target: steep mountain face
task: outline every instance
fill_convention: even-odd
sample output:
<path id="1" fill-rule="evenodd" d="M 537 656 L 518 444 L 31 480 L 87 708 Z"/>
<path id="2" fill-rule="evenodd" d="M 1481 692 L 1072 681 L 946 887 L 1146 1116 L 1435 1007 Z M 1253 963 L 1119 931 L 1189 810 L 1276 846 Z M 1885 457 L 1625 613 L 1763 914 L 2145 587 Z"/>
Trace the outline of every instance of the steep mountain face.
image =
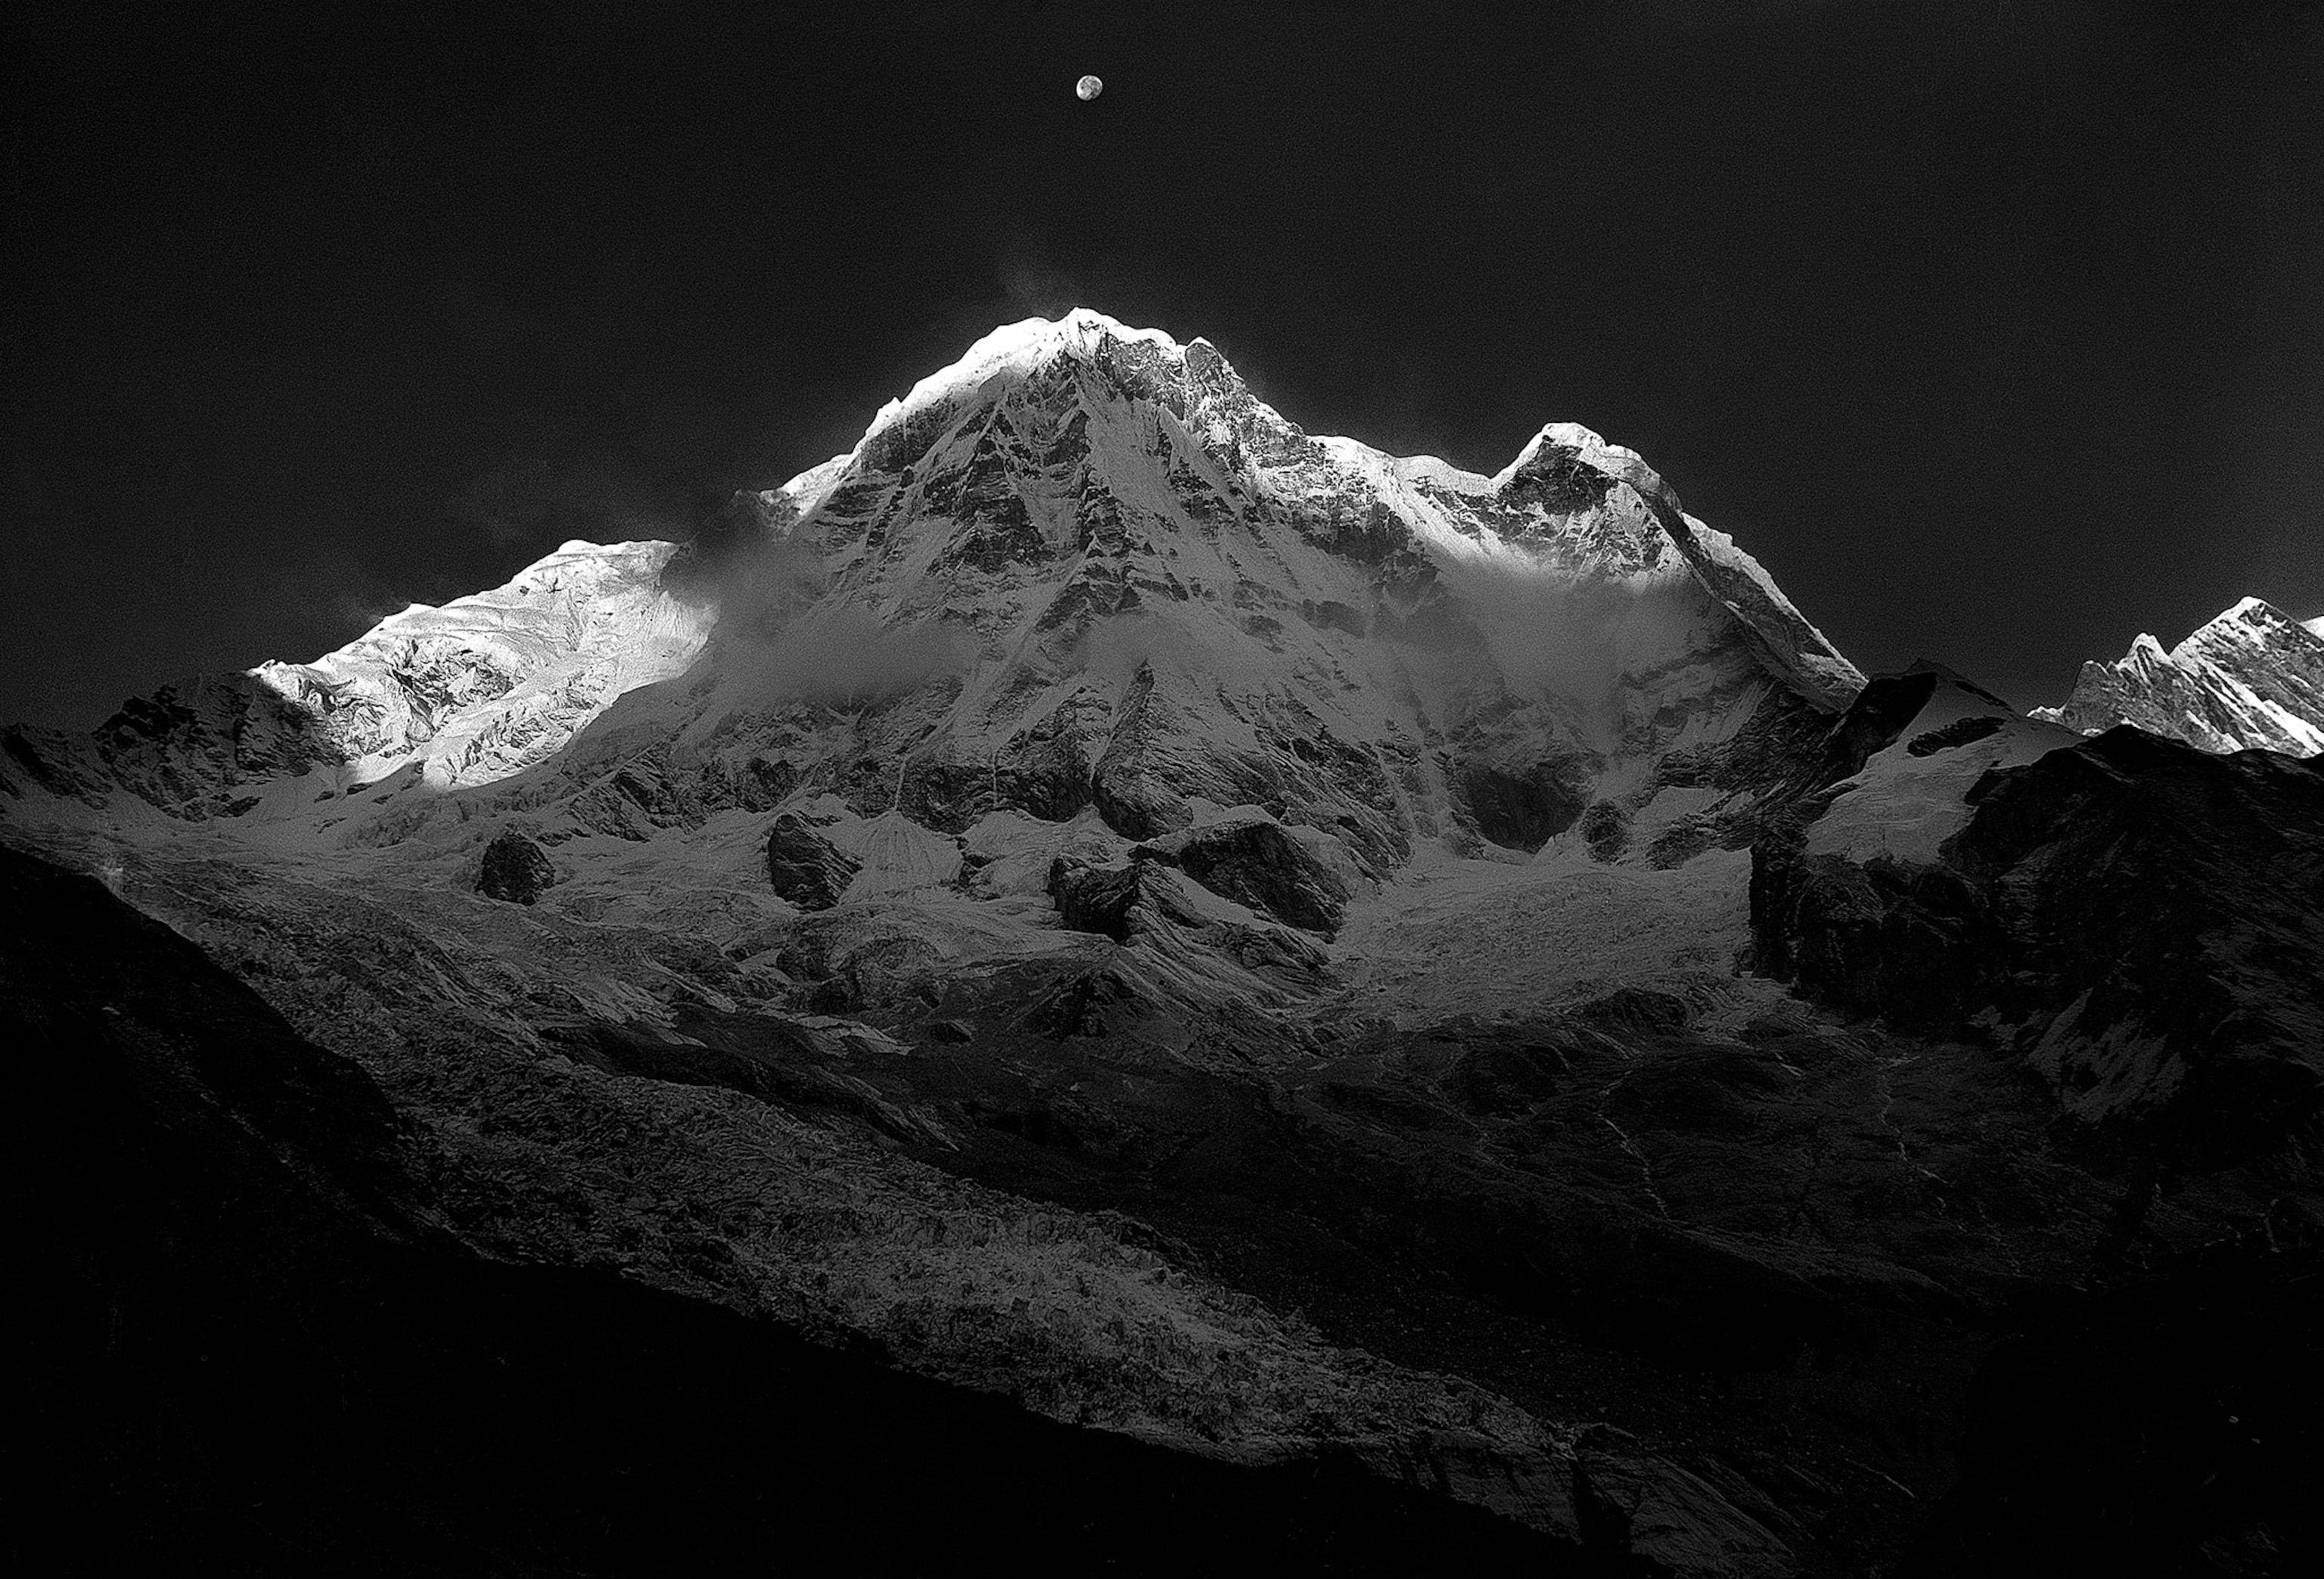
<path id="1" fill-rule="evenodd" d="M 1293 1572 L 1468 1565 L 1729 1578 L 1977 1566 L 2019 1549 L 2186 1567 L 2310 1547 L 2301 1343 L 2261 1320 L 2187 1320 L 2201 1352 L 2178 1354 L 2145 1316 L 2190 1308 L 2226 1258 L 2263 1311 L 2305 1311 L 2317 1245 L 2319 805 L 2313 767 L 2035 721 L 1941 670 L 1863 681 L 1747 555 L 1692 516 L 1637 455 L 1555 424 L 1492 477 L 1305 433 L 1255 399 L 1216 351 L 1085 313 L 1002 329 L 881 412 L 853 451 L 729 506 L 685 546 L 569 547 L 499 591 L 399 616 L 332 658 L 176 689 L 84 738 L 19 729 L 0 739 L 0 833 L 50 861 L 0 863 L 7 984 L 74 1123 L 15 1149 L 104 1205 L 54 1242 L 120 1241 L 139 1214 L 80 1159 L 182 1144 L 198 1179 L 285 1163 L 94 1270 L 61 1249 L 44 1262 L 86 1310 L 152 1286 L 285 1340 L 285 1363 L 235 1351 L 259 1395 L 300 1397 L 304 1366 L 383 1380 L 316 1440 L 366 1466 L 373 1423 L 398 1444 L 564 1400 L 521 1443 L 523 1506 L 497 1524 L 400 1452 L 393 1494 L 417 1511 L 382 1549 L 429 1557 L 445 1529 L 583 1572 L 620 1567 L 558 1530 L 683 1526 L 712 1553 L 857 1515 L 851 1475 L 905 1437 L 894 1493 L 996 1530 L 1001 1508 L 1069 1530 L 1052 1566 L 1138 1565 L 1134 1528 L 1225 1528 Z M 171 1513 L 226 1550 L 298 1474 L 140 1318 L 125 1396 L 186 1397 L 235 1468 Z M 606 1382 L 611 1435 L 570 1401 L 604 1333 L 615 1351 L 702 1354 L 738 1391 Z M 2252 1461 L 2137 1448 L 2150 1428 L 2289 1384 Z M 797 1435 L 762 1445 L 765 1476 L 678 1446 L 772 1398 Z M 261 1268 L 291 1264 L 274 1219 L 307 1224 L 351 1292 L 271 1300 Z M 113 1480 L 118 1444 L 79 1437 L 70 1498 L 185 1480 L 189 1450 Z M 419 1385 L 396 1335 L 413 1326 L 482 1390 Z M 2109 1397 L 2090 1353 L 2131 1355 L 2168 1410 Z M 128 1071 L 136 1111 L 109 1130 L 82 1071 Z M 338 1554 L 321 1515 L 278 1565 Z M 1151 1560 L 1220 1562 L 1192 1536 Z M 392 1118 L 340 1140 L 334 1112 Z M 1021 1476 L 1072 1504 L 1028 1510 Z M 2074 1475 L 2030 1473 L 2027 1441 Z M 77 1376 L 115 1376 L 92 1339 Z"/>
<path id="2" fill-rule="evenodd" d="M 2119 661 L 2086 663 L 2068 701 L 2060 707 L 2034 709 L 2034 716 L 2092 735 L 2126 723 L 2215 753 L 2263 749 L 2301 757 L 2324 753 L 2324 616 L 2301 623 L 2258 598 L 2246 598 L 2203 626 L 2167 653 L 2152 635 L 2141 634 Z"/>
<path id="3" fill-rule="evenodd" d="M 1667 822 L 1665 762 L 1712 754 L 1751 722 L 1843 705 L 1859 679 L 1732 544 L 1681 514 L 1670 492 L 1636 457 L 1570 426 L 1549 429 L 1494 480 L 1305 435 L 1252 398 L 1217 353 L 1086 314 L 1001 331 L 885 411 L 826 487 L 766 499 L 768 539 L 707 569 L 738 584 L 706 688 L 660 725 L 679 772 L 731 780 L 770 771 L 835 797 L 844 816 L 901 814 L 916 826 L 956 836 L 994 812 L 1065 821 L 1087 808 L 1131 840 L 1185 826 L 1200 808 L 1252 805 L 1334 836 L 1375 873 L 1401 866 L 1419 842 L 1528 855 L 1586 815 Z"/>

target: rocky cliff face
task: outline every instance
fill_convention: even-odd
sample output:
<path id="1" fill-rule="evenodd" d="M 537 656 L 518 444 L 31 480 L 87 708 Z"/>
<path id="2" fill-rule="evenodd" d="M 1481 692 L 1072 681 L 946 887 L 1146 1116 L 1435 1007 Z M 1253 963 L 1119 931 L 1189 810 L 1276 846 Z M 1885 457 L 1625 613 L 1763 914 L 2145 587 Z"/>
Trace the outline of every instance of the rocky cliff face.
<path id="1" fill-rule="evenodd" d="M 1854 775 L 1803 802 L 1800 819 L 1754 850 L 1753 916 L 1761 966 L 1848 1008 L 1905 1026 L 1965 1031 L 1982 1024 L 2054 1085 L 2063 1115 L 2135 1153 L 2208 1171 L 2262 1163 L 2306 1174 L 2324 1103 L 2324 974 L 2295 964 L 2324 957 L 2324 776 L 2310 763 L 2258 753 L 2218 758 L 2134 728 L 2116 728 L 2083 743 L 2053 747 L 2043 725 L 1969 711 L 1988 698 L 1931 672 L 1870 687 L 1854 712 L 1888 737 Z"/>
<path id="2" fill-rule="evenodd" d="M 2142 633 L 2119 661 L 2087 663 L 2064 706 L 2034 710 L 2034 716 L 2092 735 L 2126 723 L 2218 753 L 2260 748 L 2299 757 L 2324 753 L 2324 617 L 2302 624 L 2259 598 L 2246 598 L 2166 652 L 2153 637 Z"/>

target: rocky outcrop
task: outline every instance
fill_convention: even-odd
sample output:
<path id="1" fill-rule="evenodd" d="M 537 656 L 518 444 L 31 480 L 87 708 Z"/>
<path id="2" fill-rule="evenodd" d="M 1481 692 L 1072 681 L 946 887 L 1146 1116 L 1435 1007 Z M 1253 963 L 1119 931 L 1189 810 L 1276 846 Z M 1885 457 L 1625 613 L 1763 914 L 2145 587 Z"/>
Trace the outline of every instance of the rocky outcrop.
<path id="1" fill-rule="evenodd" d="M 1272 919 L 1329 937 L 1340 926 L 1351 891 L 1344 879 L 1297 837 L 1270 817 L 1248 817 L 1212 822 L 1147 843 L 1132 852 L 1133 861 L 1152 861 L 1178 867 L 1204 887 Z"/>
<path id="2" fill-rule="evenodd" d="M 770 883 L 779 896 L 806 910 L 826 910 L 836 904 L 861 869 L 861 863 L 836 846 L 805 817 L 796 812 L 779 815 L 765 842 L 765 857 Z"/>
<path id="3" fill-rule="evenodd" d="M 512 829 L 497 834 L 484 850 L 477 886 L 478 891 L 492 899 L 526 905 L 534 904 L 557 881 L 557 872 L 544 851 L 531 840 Z"/>
<path id="4" fill-rule="evenodd" d="M 1139 862 L 1107 867 L 1060 855 L 1052 861 L 1047 884 L 1047 892 L 1056 907 L 1060 924 L 1072 930 L 1091 933 L 1128 943 L 1139 909 L 1156 903 L 1148 881 L 1151 869 Z"/>

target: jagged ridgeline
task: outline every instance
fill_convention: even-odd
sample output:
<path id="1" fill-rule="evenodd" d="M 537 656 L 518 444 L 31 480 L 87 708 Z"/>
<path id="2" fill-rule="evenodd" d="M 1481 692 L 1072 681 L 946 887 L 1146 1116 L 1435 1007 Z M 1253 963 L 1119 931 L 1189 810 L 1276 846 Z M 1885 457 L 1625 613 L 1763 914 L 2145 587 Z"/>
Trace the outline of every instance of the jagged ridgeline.
<path id="1" fill-rule="evenodd" d="M 1399 867 L 1419 845 L 1526 857 L 1563 835 L 1605 856 L 1665 863 L 1749 836 L 1754 745 L 1848 703 L 1861 679 L 1733 542 L 1692 518 L 1640 457 L 1572 424 L 1549 426 L 1494 477 L 1305 433 L 1256 399 L 1218 350 L 1084 312 L 1004 328 L 881 411 L 855 449 L 764 494 L 740 495 L 687 546 L 569 544 L 502 589 L 395 616 L 339 653 L 174 687 L 124 709 L 88 741 L 14 731 L 4 766 L 12 785 L 97 806 L 131 794 L 174 816 L 288 818 L 319 827 L 359 811 L 364 839 L 404 837 L 447 789 L 541 817 L 543 840 L 690 826 L 722 811 L 796 805 L 844 823 L 894 815 L 947 842 L 996 812 L 1060 822 L 1092 809 L 1120 836 L 1150 839 L 1215 808 L 1250 807 L 1330 836 L 1374 872 Z"/>
<path id="2" fill-rule="evenodd" d="M 2086 662 L 2066 703 L 2056 708 L 2037 708 L 2034 716 L 2093 735 L 2125 723 L 2216 753 L 2262 748 L 2294 757 L 2324 754 L 2324 616 L 2302 623 L 2260 598 L 2246 597 L 2166 651 L 2152 634 L 2139 634 L 2123 660 Z"/>

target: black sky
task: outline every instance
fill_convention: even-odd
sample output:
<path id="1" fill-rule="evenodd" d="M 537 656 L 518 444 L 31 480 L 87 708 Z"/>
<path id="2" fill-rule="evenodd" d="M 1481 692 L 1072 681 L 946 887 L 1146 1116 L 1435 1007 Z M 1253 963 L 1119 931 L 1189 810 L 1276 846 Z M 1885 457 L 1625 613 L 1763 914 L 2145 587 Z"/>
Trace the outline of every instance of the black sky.
<path id="1" fill-rule="evenodd" d="M 540 5 L 531 19 L 482 23 L 478 7 L 317 8 L 295 26 L 20 5 L 8 20 L 1 717 L 85 725 L 169 678 L 327 651 L 393 608 L 493 586 L 565 538 L 673 535 L 733 485 L 770 485 L 852 443 L 876 408 L 998 323 L 1080 304 L 1220 345 L 1264 397 L 1307 428 L 1495 471 L 1544 420 L 1577 420 L 1644 452 L 1697 512 L 1758 555 L 1812 617 L 1868 669 L 1937 657 L 2026 704 L 2058 698 L 2082 657 L 2116 654 L 2142 628 L 2172 641 L 2246 593 L 2324 613 L 2324 5 L 2062 4 L 2046 0 L 1630 0 L 1444 20 L 1437 8 L 1334 8 L 1061 5 L 847 7 L 686 28 L 614 7 Z M 1084 70 L 1108 83 L 1089 106 L 1070 91 Z"/>

